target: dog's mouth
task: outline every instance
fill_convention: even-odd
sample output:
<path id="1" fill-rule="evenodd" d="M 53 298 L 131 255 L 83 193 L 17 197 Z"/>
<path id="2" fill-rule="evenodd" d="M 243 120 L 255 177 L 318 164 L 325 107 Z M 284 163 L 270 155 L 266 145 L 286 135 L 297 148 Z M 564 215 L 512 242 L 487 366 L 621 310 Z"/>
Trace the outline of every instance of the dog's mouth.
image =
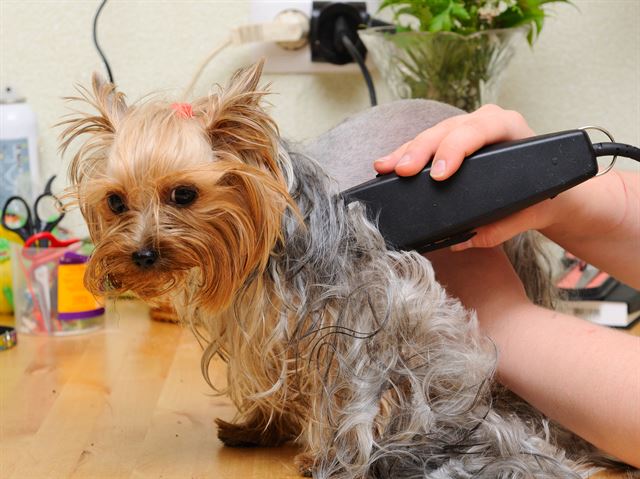
<path id="1" fill-rule="evenodd" d="M 118 295 L 127 292 L 131 292 L 145 301 L 150 301 L 165 296 L 179 286 L 183 281 L 189 272 L 169 271 L 164 271 L 157 269 L 153 271 L 138 272 L 134 274 L 130 273 L 108 273 L 104 275 L 102 280 L 104 293 L 110 296 Z"/>
<path id="2" fill-rule="evenodd" d="M 251 272 L 249 266 L 256 266 L 240 253 L 234 255 L 232 245 L 203 241 L 162 241 L 128 245 L 126 249 L 113 240 L 101 242 L 92 255 L 85 277 L 85 284 L 92 293 L 113 297 L 129 291 L 144 300 L 152 303 L 159 299 L 168 295 L 173 296 L 188 292 L 191 301 L 204 304 L 211 310 L 221 310 L 229 305 L 240 285 L 244 283 Z M 151 255 L 147 250 L 152 247 L 156 249 Z"/>
<path id="3" fill-rule="evenodd" d="M 132 292 L 141 298 L 148 301 L 166 295 L 184 282 L 193 266 L 184 261 L 174 260 L 171 255 L 166 252 L 160 252 L 152 262 L 143 255 L 134 259 L 133 255 L 126 255 L 106 256 L 95 255 L 90 262 L 86 278 L 86 284 L 93 293 L 112 297 L 127 292 Z"/>

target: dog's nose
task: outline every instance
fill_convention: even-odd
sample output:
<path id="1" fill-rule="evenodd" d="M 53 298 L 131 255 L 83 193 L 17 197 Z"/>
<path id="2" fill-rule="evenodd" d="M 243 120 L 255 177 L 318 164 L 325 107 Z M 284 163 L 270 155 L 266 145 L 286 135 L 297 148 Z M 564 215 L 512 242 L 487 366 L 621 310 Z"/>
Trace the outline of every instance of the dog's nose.
<path id="1" fill-rule="evenodd" d="M 155 263 L 159 255 L 155 249 L 149 249 L 145 248 L 135 252 L 132 255 L 132 259 L 135 264 L 139 267 L 144 269 L 149 268 Z"/>

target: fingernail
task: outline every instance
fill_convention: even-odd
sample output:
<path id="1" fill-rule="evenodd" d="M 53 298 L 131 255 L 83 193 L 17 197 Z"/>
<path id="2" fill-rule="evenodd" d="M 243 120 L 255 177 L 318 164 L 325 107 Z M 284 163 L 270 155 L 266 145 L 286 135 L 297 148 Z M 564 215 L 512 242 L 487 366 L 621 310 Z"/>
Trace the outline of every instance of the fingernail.
<path id="1" fill-rule="evenodd" d="M 390 158 L 389 156 L 385 156 L 378 159 L 374 160 L 374 164 L 383 163 L 389 160 Z"/>
<path id="2" fill-rule="evenodd" d="M 454 252 L 462 251 L 468 249 L 472 247 L 472 240 L 467 240 L 467 241 L 454 245 L 450 246 L 450 250 Z"/>
<path id="3" fill-rule="evenodd" d="M 430 175 L 435 178 L 443 176 L 445 172 L 446 168 L 446 164 L 444 160 L 436 160 L 432 167 L 430 171 Z"/>
<path id="4" fill-rule="evenodd" d="M 411 162 L 411 157 L 407 154 L 406 154 L 402 156 L 397 165 L 397 166 L 401 166 L 405 164 L 407 164 Z"/>

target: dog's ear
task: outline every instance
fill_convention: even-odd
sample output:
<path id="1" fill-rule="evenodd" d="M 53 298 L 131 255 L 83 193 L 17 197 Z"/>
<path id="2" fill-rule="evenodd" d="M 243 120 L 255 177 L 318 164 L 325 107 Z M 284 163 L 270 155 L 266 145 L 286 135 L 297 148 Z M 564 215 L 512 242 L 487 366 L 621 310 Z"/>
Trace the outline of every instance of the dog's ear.
<path id="1" fill-rule="evenodd" d="M 73 184 L 77 185 L 81 183 L 87 174 L 101 170 L 100 165 L 104 161 L 108 149 L 112 143 L 119 124 L 127 110 L 125 95 L 117 90 L 114 84 L 106 81 L 95 72 L 92 76 L 92 85 L 91 89 L 81 86 L 76 87 L 80 96 L 66 97 L 67 101 L 81 102 L 89 105 L 93 111 L 88 112 L 75 110 L 66 119 L 55 125 L 65 127 L 60 136 L 60 147 L 61 153 L 65 152 L 73 141 L 82 135 L 87 137 L 74 155 L 70 167 L 70 177 Z"/>
<path id="2" fill-rule="evenodd" d="M 243 69 L 236 71 L 232 76 L 224 93 L 225 96 L 238 100 L 247 104 L 255 104 L 259 103 L 262 96 L 268 92 L 264 91 L 258 91 L 258 86 L 261 78 L 264 65 L 264 58 L 255 63 L 255 64 Z"/>
<path id="3" fill-rule="evenodd" d="M 262 99 L 268 92 L 268 87 L 260 88 L 259 83 L 264 63 L 262 59 L 253 66 L 239 71 L 234 74 L 226 88 L 222 88 L 206 97 L 196 101 L 193 106 L 197 114 L 203 118 L 205 128 L 213 149 L 222 154 L 228 153 L 248 164 L 277 173 L 278 130 L 275 123 L 262 107 Z"/>

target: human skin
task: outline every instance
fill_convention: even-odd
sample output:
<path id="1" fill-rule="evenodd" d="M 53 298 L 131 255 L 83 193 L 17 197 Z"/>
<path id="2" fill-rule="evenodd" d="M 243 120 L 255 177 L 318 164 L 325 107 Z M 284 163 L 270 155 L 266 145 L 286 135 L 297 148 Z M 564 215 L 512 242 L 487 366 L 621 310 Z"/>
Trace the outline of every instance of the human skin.
<path id="1" fill-rule="evenodd" d="M 481 329 L 496 342 L 499 352 L 497 379 L 543 412 L 590 442 L 629 464 L 640 467 L 640 338 L 591 324 L 582 320 L 536 306 L 527 299 L 524 288 L 499 245 L 520 232 L 535 229 L 577 256 L 635 287 L 640 289 L 640 175 L 629 172 L 612 171 L 606 175 L 592 179 L 557 196 L 490 225 L 478 228 L 476 236 L 467 243 L 429 254 L 439 281 L 468 307 L 476 310 Z M 469 114 L 453 117 L 431 128 L 373 164 L 378 173 L 395 172 L 402 176 L 414 175 L 433 160 L 431 172 L 434 179 L 443 181 L 455 173 L 465 157 L 486 144 L 529 137 L 533 134 L 522 115 L 491 105 Z"/>

